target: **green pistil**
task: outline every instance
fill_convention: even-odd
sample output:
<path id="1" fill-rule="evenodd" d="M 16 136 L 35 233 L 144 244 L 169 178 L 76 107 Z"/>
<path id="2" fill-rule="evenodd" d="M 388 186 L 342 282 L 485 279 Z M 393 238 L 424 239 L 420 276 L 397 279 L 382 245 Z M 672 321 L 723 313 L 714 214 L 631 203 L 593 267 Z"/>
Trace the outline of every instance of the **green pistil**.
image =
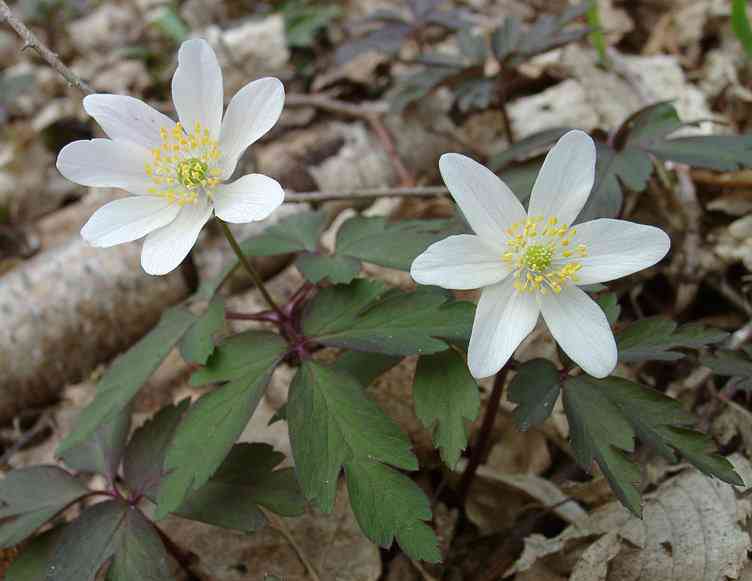
<path id="1" fill-rule="evenodd" d="M 177 166 L 177 176 L 180 183 L 188 189 L 192 189 L 203 185 L 206 183 L 208 175 L 208 164 L 197 158 L 188 159 L 180 161 Z"/>
<path id="2" fill-rule="evenodd" d="M 524 255 L 523 262 L 524 264 L 530 271 L 538 273 L 547 271 L 551 264 L 554 252 L 552 248 L 542 245 L 532 245 L 527 248 Z"/>

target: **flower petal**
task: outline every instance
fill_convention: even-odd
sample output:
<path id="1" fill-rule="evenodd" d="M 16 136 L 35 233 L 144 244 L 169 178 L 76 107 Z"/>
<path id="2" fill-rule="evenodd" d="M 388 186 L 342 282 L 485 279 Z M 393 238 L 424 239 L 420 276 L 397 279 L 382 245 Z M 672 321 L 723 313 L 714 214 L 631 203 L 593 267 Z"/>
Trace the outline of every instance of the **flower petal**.
<path id="1" fill-rule="evenodd" d="M 517 292 L 513 287 L 514 279 L 510 277 L 495 285 L 484 288 L 476 311 L 468 352 L 468 363 L 471 374 L 477 378 L 488 377 L 498 372 L 507 362 L 519 345 L 534 328 L 540 311 L 533 294 Z"/>
<path id="2" fill-rule="evenodd" d="M 578 364 L 587 373 L 598 378 L 607 377 L 614 369 L 617 362 L 617 349 L 613 333 L 603 311 L 586 293 L 576 286 L 569 286 L 562 289 L 561 294 L 551 293 L 539 296 L 541 311 L 548 327 L 554 338 L 570 358 Z"/>
<path id="3" fill-rule="evenodd" d="M 109 94 L 96 94 L 86 96 L 83 101 L 85 111 L 96 120 L 108 137 L 114 140 L 120 140 L 132 142 L 147 148 L 159 147 L 161 143 L 160 128 L 172 129 L 175 124 L 173 120 L 142 101 L 133 97 Z"/>
<path id="4" fill-rule="evenodd" d="M 596 151 L 592 138 L 582 131 L 573 130 L 562 136 L 547 155 L 533 187 L 528 212 L 529 216 L 554 216 L 567 226 L 573 222 L 584 206 L 593 186 L 595 173 Z"/>
<path id="5" fill-rule="evenodd" d="M 183 206 L 175 220 L 168 225 L 153 232 L 146 237 L 141 256 L 141 263 L 144 270 L 148 273 L 154 275 L 163 275 L 175 269 L 185 258 L 195 243 L 202 228 L 212 214 L 212 207 L 204 203 L 199 203 Z"/>
<path id="6" fill-rule="evenodd" d="M 233 97 L 228 106 L 222 125 L 220 141 L 220 149 L 222 153 L 220 164 L 223 169 L 222 179 L 227 179 L 232 175 L 239 158 L 250 145 L 259 139 L 273 127 L 279 118 L 284 104 L 284 86 L 279 79 L 268 77 L 248 83 Z"/>
<path id="7" fill-rule="evenodd" d="M 82 237 L 90 244 L 97 247 L 108 247 L 138 239 L 157 229 L 167 225 L 174 220 L 181 208 L 176 204 L 171 204 L 164 198 L 152 196 L 138 196 L 119 199 L 111 202 L 98 209 L 90 218 L 81 230 Z"/>
<path id="8" fill-rule="evenodd" d="M 210 137 L 218 140 L 220 132 L 223 106 L 223 84 L 222 73 L 213 49 L 204 39 L 192 39 L 182 43 L 178 55 L 178 65 L 172 80 L 172 97 L 181 123 L 187 132 L 193 131 L 196 121 L 209 130 Z"/>
<path id="9" fill-rule="evenodd" d="M 479 236 L 489 241 L 496 242 L 504 239 L 504 231 L 512 224 L 526 219 L 526 214 L 521 203 L 503 181 L 487 168 L 470 158 L 459 154 L 449 153 L 441 156 L 439 166 L 443 179 L 474 232 Z"/>
<path id="10" fill-rule="evenodd" d="M 85 186 L 121 188 L 136 194 L 144 194 L 153 184 L 146 174 L 145 165 L 151 161 L 150 152 L 141 146 L 127 141 L 115 141 L 107 139 L 94 139 L 71 142 L 63 148 L 57 158 L 57 168 L 63 176 L 71 181 Z"/>
<path id="11" fill-rule="evenodd" d="M 420 284 L 440 286 L 449 289 L 472 289 L 484 287 L 500 282 L 509 272 L 504 266 L 501 257 L 504 251 L 501 247 L 496 248 L 476 235 L 454 235 L 431 245 L 413 261 L 410 272 L 413 279 Z"/>
<path id="12" fill-rule="evenodd" d="M 576 226 L 576 233 L 574 244 L 586 244 L 588 252 L 587 257 L 575 259 L 583 266 L 579 272 L 577 284 L 590 284 L 609 281 L 625 276 L 652 266 L 661 260 L 667 253 L 670 247 L 670 240 L 667 234 L 659 228 L 621 220 L 607 219 L 597 219 Z"/>
<path id="13" fill-rule="evenodd" d="M 280 184 L 272 178 L 259 174 L 248 174 L 231 183 L 219 185 L 215 190 L 214 197 L 214 207 L 216 216 L 228 223 L 244 223 L 266 219 L 284 201 L 284 192 Z"/>

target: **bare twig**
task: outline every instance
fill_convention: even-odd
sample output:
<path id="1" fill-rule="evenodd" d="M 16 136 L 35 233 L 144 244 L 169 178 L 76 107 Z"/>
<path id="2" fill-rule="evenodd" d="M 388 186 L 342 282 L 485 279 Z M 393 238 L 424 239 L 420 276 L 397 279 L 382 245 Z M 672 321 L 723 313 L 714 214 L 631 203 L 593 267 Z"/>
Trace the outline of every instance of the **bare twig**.
<path id="1" fill-rule="evenodd" d="M 37 36 L 23 24 L 23 22 L 14 15 L 4 0 L 0 0 L 0 21 L 7 22 L 10 26 L 24 42 L 24 49 L 29 48 L 33 48 L 42 58 L 46 62 L 64 78 L 71 86 L 76 88 L 85 94 L 90 94 L 95 93 L 93 89 L 62 62 L 55 53 L 39 40 Z"/>
<path id="2" fill-rule="evenodd" d="M 320 94 L 296 94 L 292 93 L 285 96 L 285 104 L 288 106 L 308 106 L 332 113 L 354 117 L 365 118 L 369 116 L 383 114 L 389 111 L 388 104 L 380 102 L 374 103 L 354 104 L 332 98 L 326 95 Z"/>
<path id="3" fill-rule="evenodd" d="M 259 508 L 266 518 L 270 526 L 284 537 L 288 543 L 295 552 L 302 563 L 305 567 L 310 577 L 315 581 L 321 581 L 318 572 L 293 536 L 283 519 L 278 517 L 262 507 Z"/>
<path id="4" fill-rule="evenodd" d="M 699 286 L 699 281 L 703 276 L 699 259 L 702 240 L 700 229 L 700 224 L 702 217 L 702 210 L 696 194 L 696 189 L 689 172 L 689 167 L 677 164 L 675 168 L 678 181 L 678 186 L 674 191 L 685 218 L 684 230 L 685 234 L 682 246 L 681 261 L 681 281 L 677 291 L 676 306 L 677 313 L 682 311 L 695 299 Z"/>
<path id="5" fill-rule="evenodd" d="M 290 203 L 312 203 L 341 200 L 362 199 L 385 197 L 430 197 L 449 193 L 446 187 L 438 186 L 430 186 L 428 187 L 388 188 L 375 188 L 354 190 L 345 192 L 304 192 L 298 193 L 294 192 L 286 193 L 285 198 L 285 202 Z"/>

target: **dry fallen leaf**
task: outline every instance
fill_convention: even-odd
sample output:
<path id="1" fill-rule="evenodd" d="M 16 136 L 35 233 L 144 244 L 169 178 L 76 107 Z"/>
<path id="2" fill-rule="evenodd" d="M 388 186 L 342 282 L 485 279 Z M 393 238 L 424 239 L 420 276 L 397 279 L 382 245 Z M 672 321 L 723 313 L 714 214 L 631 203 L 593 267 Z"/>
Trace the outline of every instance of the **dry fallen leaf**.
<path id="1" fill-rule="evenodd" d="M 748 560 L 747 553 L 750 547 L 750 536 L 741 526 L 751 513 L 749 501 L 730 485 L 707 477 L 695 470 L 686 470 L 663 483 L 656 492 L 645 497 L 643 520 L 637 519 L 616 502 L 612 502 L 571 526 L 556 538 L 548 539 L 538 534 L 526 538 L 523 554 L 509 573 L 527 571 L 542 564 L 559 573 L 563 567 L 569 567 L 570 581 L 718 581 L 738 578 Z M 737 454 L 731 459 L 746 482 L 752 481 L 752 464 Z"/>

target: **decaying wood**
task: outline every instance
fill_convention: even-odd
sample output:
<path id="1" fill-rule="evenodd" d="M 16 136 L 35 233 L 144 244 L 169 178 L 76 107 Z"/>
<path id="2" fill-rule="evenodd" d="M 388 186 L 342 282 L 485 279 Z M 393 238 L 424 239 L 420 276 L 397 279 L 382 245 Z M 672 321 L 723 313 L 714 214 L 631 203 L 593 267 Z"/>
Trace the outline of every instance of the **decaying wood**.
<path id="1" fill-rule="evenodd" d="M 0 311 L 3 323 L 0 333 L 0 423 L 9 420 L 21 410 L 47 403 L 68 383 L 78 381 L 90 374 L 97 366 L 131 345 L 155 324 L 164 309 L 186 297 L 190 289 L 180 269 L 161 277 L 150 277 L 140 269 L 140 246 L 135 244 L 126 244 L 105 250 L 91 247 L 79 237 L 74 237 L 57 249 L 44 252 L 0 278 Z"/>

